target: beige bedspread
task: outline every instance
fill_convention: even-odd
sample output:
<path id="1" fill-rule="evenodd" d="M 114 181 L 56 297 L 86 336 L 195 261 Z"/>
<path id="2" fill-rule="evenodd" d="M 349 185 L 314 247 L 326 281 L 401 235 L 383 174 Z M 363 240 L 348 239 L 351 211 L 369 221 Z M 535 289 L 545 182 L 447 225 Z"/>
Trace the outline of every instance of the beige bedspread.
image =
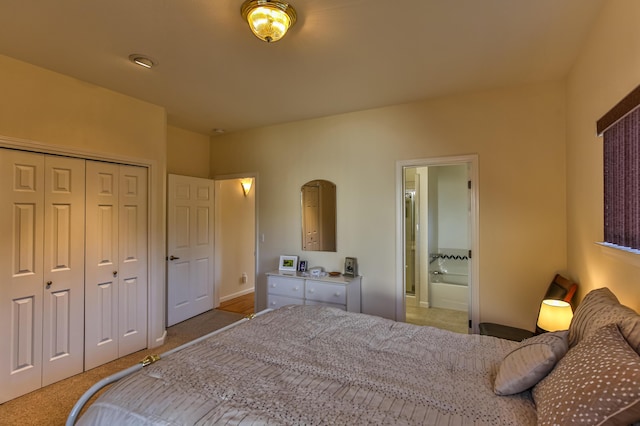
<path id="1" fill-rule="evenodd" d="M 528 392 L 512 396 L 496 396 L 491 389 L 498 363 L 516 343 L 487 336 L 460 334 L 317 306 L 290 306 L 257 317 L 234 328 L 175 353 L 118 382 L 91 405 L 78 424 L 87 425 L 193 425 L 216 424 L 325 424 L 348 425 L 366 424 L 489 425 L 527 425 L 536 423 L 535 409 Z"/>

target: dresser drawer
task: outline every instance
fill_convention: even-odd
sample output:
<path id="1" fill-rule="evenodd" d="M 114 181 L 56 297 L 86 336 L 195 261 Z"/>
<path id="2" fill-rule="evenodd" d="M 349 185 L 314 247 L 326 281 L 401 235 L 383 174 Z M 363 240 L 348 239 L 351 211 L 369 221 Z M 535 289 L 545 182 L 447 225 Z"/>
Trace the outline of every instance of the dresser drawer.
<path id="1" fill-rule="evenodd" d="M 274 294 L 297 298 L 303 298 L 304 294 L 304 280 L 295 278 L 278 277 L 270 276 L 268 279 L 268 287 L 267 291 L 269 295 Z"/>
<path id="2" fill-rule="evenodd" d="M 346 295 L 346 287 L 343 285 L 311 280 L 306 280 L 306 292 L 305 296 L 307 300 L 337 304 L 346 304 L 347 300 Z"/>
<path id="3" fill-rule="evenodd" d="M 303 299 L 293 298 L 284 296 L 269 294 L 267 300 L 267 308 L 273 309 L 277 309 L 283 306 L 295 304 L 300 305 L 304 304 Z"/>
<path id="4" fill-rule="evenodd" d="M 306 299 L 305 301 L 305 305 L 321 305 L 335 308 L 340 309 L 344 311 L 348 310 L 347 309 L 346 305 L 342 304 L 338 304 L 325 302 L 310 300 L 311 299 Z"/>

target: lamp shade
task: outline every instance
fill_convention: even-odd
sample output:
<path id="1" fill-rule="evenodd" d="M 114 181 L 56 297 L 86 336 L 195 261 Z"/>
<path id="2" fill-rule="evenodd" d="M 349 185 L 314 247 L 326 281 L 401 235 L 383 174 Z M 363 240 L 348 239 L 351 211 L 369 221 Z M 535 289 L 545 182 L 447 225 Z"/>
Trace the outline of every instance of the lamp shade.
<path id="1" fill-rule="evenodd" d="M 243 178 L 245 179 L 241 179 L 240 182 L 245 198 L 246 197 L 250 191 L 252 186 L 253 180 L 252 178 Z"/>
<path id="2" fill-rule="evenodd" d="M 573 315 L 572 309 L 569 303 L 561 300 L 546 299 L 542 302 L 538 318 L 537 325 L 540 329 L 551 332 L 553 331 L 566 330 L 569 328 Z"/>
<path id="3" fill-rule="evenodd" d="M 277 41 L 283 37 L 291 26 L 296 22 L 297 16 L 295 9 L 286 2 L 275 0 L 248 0 L 243 3 L 241 10 L 241 14 L 247 21 L 253 33 L 262 40 L 268 42 L 273 42 Z"/>

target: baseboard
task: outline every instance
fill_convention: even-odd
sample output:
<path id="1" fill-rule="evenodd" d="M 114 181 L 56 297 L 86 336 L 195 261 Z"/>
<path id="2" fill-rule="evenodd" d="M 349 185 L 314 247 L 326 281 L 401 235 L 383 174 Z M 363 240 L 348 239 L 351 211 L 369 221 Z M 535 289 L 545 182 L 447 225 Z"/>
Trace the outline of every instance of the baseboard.
<path id="1" fill-rule="evenodd" d="M 254 293 L 254 288 L 251 288 L 225 296 L 221 296 L 219 300 L 220 303 L 236 298 L 242 296 L 252 293 Z"/>

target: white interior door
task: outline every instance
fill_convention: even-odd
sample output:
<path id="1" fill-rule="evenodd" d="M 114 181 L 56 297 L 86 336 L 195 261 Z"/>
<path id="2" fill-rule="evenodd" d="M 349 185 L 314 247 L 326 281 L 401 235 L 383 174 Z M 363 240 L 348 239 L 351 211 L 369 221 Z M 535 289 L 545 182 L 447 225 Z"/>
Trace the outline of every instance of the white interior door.
<path id="1" fill-rule="evenodd" d="M 0 235 L 4 236 L 0 247 L 0 338 L 3 346 L 0 350 L 0 403 L 41 387 L 42 373 L 42 313 L 44 285 L 43 278 L 43 214 L 44 156 L 18 151 L 0 149 L 0 199 L 2 203 L 0 210 Z"/>
<path id="2" fill-rule="evenodd" d="M 42 385 L 44 386 L 82 372 L 84 365 L 84 243 L 85 221 L 85 161 L 80 159 L 52 156 L 45 156 L 44 225 L 44 259 L 43 344 L 43 364 Z"/>
<path id="3" fill-rule="evenodd" d="M 87 161 L 86 174 L 86 249 L 85 322 L 85 363 L 87 370 L 117 358 L 118 352 L 118 295 L 117 291 L 118 273 L 118 194 L 119 190 L 118 165 L 109 163 Z"/>
<path id="4" fill-rule="evenodd" d="M 147 247 L 148 235 L 147 216 L 147 168 L 120 165 L 119 170 L 120 187 L 119 194 L 118 280 L 118 331 L 119 335 L 118 348 L 118 356 L 121 357 L 147 347 L 148 272 Z"/>
<path id="5" fill-rule="evenodd" d="M 0 149 L 0 199 L 2 203 L 0 210 L 0 232 L 5 238 L 0 246 L 0 321 L 6 326 L 0 327 L 0 338 L 3 344 L 0 350 L 0 403 L 4 401 L 81 372 L 83 368 L 84 314 L 84 160 L 10 150 Z"/>
<path id="6" fill-rule="evenodd" d="M 169 174 L 168 179 L 168 218 L 167 227 L 168 243 L 167 248 L 168 274 L 168 290 L 167 325 L 170 326 L 214 308 L 214 180 Z"/>
<path id="7" fill-rule="evenodd" d="M 95 161 L 86 161 L 86 255 L 85 318 L 85 368 L 89 369 L 147 347 L 147 337 L 147 169 L 142 167 L 126 166 Z"/>
<path id="8" fill-rule="evenodd" d="M 320 243 L 319 230 L 319 194 L 320 190 L 319 186 L 304 185 L 302 189 L 302 195 L 303 217 L 304 246 L 305 250 L 309 250 L 314 251 L 319 250 Z"/>

